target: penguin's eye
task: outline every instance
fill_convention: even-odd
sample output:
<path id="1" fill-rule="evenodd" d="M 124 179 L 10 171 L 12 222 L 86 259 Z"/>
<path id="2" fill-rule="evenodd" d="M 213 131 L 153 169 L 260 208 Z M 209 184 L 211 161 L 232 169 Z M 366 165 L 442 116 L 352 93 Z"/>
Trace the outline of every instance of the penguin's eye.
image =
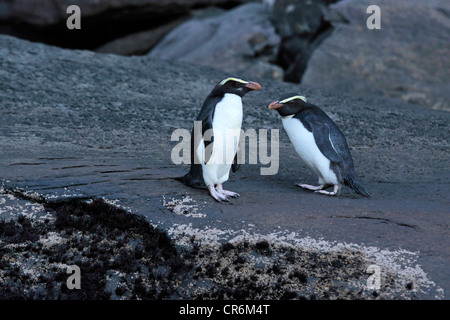
<path id="1" fill-rule="evenodd" d="M 237 82 L 234 82 L 233 85 L 235 88 L 239 88 L 240 86 L 241 85 Z"/>

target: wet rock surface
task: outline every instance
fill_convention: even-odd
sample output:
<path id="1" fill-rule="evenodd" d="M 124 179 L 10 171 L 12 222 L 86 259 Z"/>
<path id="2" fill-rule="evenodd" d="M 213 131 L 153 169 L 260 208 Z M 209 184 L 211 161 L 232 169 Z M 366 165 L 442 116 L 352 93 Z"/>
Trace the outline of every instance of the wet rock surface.
<path id="1" fill-rule="evenodd" d="M 242 195 L 228 204 L 215 203 L 205 190 L 188 188 L 173 179 L 187 171 L 188 165 L 175 165 L 171 160 L 171 151 L 178 141 L 170 141 L 173 130 L 179 128 L 190 129 L 203 100 L 215 83 L 229 75 L 216 70 L 141 57 L 123 57 L 86 51 L 70 51 L 0 36 L 0 145 L 2 153 L 0 160 L 0 216 L 2 220 L 1 250 L 11 294 L 10 298 L 33 297 L 33 292 L 13 291 L 28 289 L 13 281 L 25 277 L 29 267 L 21 263 L 26 252 L 36 264 L 31 270 L 44 275 L 44 284 L 65 270 L 53 269 L 54 252 L 43 249 L 44 245 L 67 238 L 67 244 L 76 243 L 75 230 L 70 237 L 55 225 L 56 212 L 44 204 L 102 199 L 129 212 L 144 217 L 141 221 L 166 232 L 177 250 L 185 250 L 185 263 L 192 269 L 178 274 L 189 278 L 165 297 L 185 296 L 202 298 L 237 297 L 239 288 L 258 288 L 251 292 L 253 298 L 261 297 L 262 287 L 267 297 L 280 298 L 429 298 L 448 298 L 449 283 L 448 204 L 448 132 L 449 114 L 400 103 L 388 98 L 356 97 L 344 94 L 340 95 L 313 88 L 255 78 L 250 79 L 261 83 L 263 90 L 248 94 L 244 99 L 244 129 L 282 129 L 279 116 L 267 110 L 267 104 L 284 92 L 297 91 L 322 108 L 333 118 L 347 137 L 361 182 L 373 196 L 372 200 L 359 198 L 345 187 L 340 198 L 327 197 L 300 190 L 294 183 L 315 183 L 315 178 L 299 160 L 284 132 L 280 130 L 280 167 L 277 175 L 261 176 L 260 169 L 268 164 L 243 165 L 224 186 Z M 105 292 L 114 292 L 106 298 L 131 298 L 136 292 L 136 282 L 129 282 L 131 272 L 106 264 Z M 367 266 L 378 265 L 382 271 L 381 289 L 374 294 L 367 287 Z M 163 264 L 154 271 L 162 277 L 170 275 L 170 264 Z M 23 241 L 13 237 L 24 230 L 31 236 Z M 205 285 L 197 291 L 188 289 L 197 280 Z M 85 240 L 98 246 L 95 235 L 87 235 Z M 113 243 L 111 254 L 112 259 L 121 256 Z M 48 294 L 39 283 L 36 297 Z M 280 286 L 266 286 L 269 278 L 280 282 Z M 228 243 L 234 247 L 231 252 L 218 250 Z M 52 285 L 61 287 L 67 279 L 66 275 Z M 61 264 L 74 262 L 64 255 Z M 22 248 L 35 245 L 37 252 Z M 133 260 L 140 266 L 143 258 Z M 81 248 L 73 256 L 83 255 Z M 56 291 L 55 296 L 67 293 Z"/>

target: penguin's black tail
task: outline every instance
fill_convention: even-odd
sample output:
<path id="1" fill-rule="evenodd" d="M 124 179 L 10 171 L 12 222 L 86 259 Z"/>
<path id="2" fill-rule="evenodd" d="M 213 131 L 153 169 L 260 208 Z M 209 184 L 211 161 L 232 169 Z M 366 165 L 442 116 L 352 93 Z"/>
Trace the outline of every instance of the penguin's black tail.
<path id="1" fill-rule="evenodd" d="M 188 186 L 196 188 L 202 188 L 206 187 L 203 178 L 201 165 L 192 165 L 190 171 L 185 175 L 181 177 L 174 178 L 174 179 L 179 181 Z"/>
<path id="2" fill-rule="evenodd" d="M 371 198 L 371 196 L 359 183 L 355 177 L 350 177 L 350 178 L 345 180 L 345 184 L 351 188 L 358 194 L 364 197 Z"/>

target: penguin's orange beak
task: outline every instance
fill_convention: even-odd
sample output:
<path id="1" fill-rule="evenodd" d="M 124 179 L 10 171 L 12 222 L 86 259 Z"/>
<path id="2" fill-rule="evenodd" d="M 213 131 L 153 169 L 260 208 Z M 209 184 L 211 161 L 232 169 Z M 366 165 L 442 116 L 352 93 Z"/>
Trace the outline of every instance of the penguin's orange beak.
<path id="1" fill-rule="evenodd" d="M 261 85 L 256 82 L 251 82 L 251 81 L 244 86 L 252 90 L 259 90 L 261 89 Z"/>
<path id="2" fill-rule="evenodd" d="M 282 104 L 277 101 L 273 101 L 272 104 L 271 102 L 268 108 L 271 109 L 276 109 L 282 106 Z"/>

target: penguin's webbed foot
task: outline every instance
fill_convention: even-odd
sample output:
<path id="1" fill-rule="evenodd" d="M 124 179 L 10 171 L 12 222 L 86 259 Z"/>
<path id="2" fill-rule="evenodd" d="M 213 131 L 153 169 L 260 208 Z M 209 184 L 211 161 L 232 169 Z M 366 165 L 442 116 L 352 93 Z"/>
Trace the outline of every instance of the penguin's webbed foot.
<path id="1" fill-rule="evenodd" d="M 216 191 L 228 197 L 237 198 L 241 196 L 238 193 L 223 189 L 222 184 L 217 184 Z"/>
<path id="2" fill-rule="evenodd" d="M 338 183 L 337 185 L 323 184 L 316 186 L 311 185 L 307 184 L 299 184 L 301 183 L 297 184 L 296 185 L 304 189 L 306 189 L 314 192 L 331 196 L 339 195 L 341 187 Z M 329 187 L 333 186 L 333 191 L 326 191 L 325 189 L 329 188 Z"/>
<path id="3" fill-rule="evenodd" d="M 315 193 L 326 194 L 324 195 L 335 196 L 339 196 L 340 194 L 341 186 L 337 184 L 333 186 L 333 191 L 319 190 L 315 191 Z"/>
<path id="4" fill-rule="evenodd" d="M 225 194 L 233 198 L 239 198 L 240 196 L 240 194 L 230 191 L 224 190 L 224 194 Z"/>
<path id="5" fill-rule="evenodd" d="M 220 202 L 225 201 L 225 202 L 229 202 L 228 196 L 218 192 L 219 191 L 214 188 L 214 185 L 210 185 L 209 187 L 208 185 L 208 189 L 210 193 L 210 194 L 216 201 Z"/>
<path id="6" fill-rule="evenodd" d="M 325 186 L 324 184 L 318 185 L 320 186 L 315 186 L 307 184 L 301 184 L 300 183 L 296 184 L 296 185 L 304 189 L 311 190 L 311 191 L 315 191 L 322 190 Z"/>

